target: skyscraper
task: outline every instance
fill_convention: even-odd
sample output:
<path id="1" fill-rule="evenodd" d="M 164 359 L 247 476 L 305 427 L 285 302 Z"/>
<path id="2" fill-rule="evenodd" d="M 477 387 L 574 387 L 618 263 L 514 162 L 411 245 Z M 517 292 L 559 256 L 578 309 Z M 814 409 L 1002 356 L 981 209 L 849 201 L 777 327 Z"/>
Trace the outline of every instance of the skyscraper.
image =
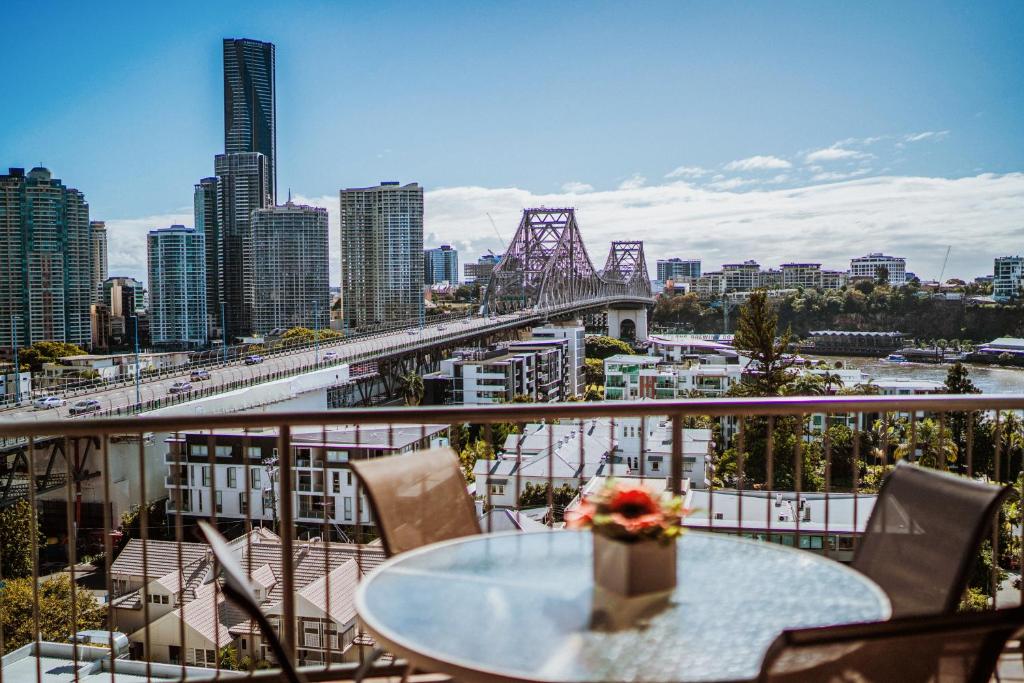
<path id="1" fill-rule="evenodd" d="M 204 234 L 205 250 L 208 334 L 220 337 L 222 324 L 220 320 L 220 285 L 219 250 L 220 236 L 218 204 L 219 181 L 217 177 L 206 177 L 194 186 L 194 213 L 195 229 Z"/>
<path id="2" fill-rule="evenodd" d="M 105 221 L 90 221 L 91 238 L 91 259 L 90 300 L 92 304 L 99 301 L 101 285 L 108 277 L 108 259 L 107 236 Z"/>
<path id="3" fill-rule="evenodd" d="M 664 283 L 670 280 L 676 280 L 682 278 L 699 278 L 701 275 L 701 261 L 698 259 L 689 259 L 685 260 L 677 257 L 666 259 L 657 260 L 656 266 L 657 280 Z"/>
<path id="4" fill-rule="evenodd" d="M 458 252 L 449 245 L 443 245 L 437 248 L 424 250 L 424 283 L 428 285 L 446 282 L 454 285 L 459 282 Z"/>
<path id="5" fill-rule="evenodd" d="M 135 334 L 135 325 L 131 319 L 141 309 L 145 307 L 145 290 L 141 282 L 130 277 L 109 277 L 101 286 L 100 304 L 106 306 L 108 310 L 106 321 L 110 328 L 106 335 L 109 345 L 130 348 L 134 346 Z"/>
<path id="6" fill-rule="evenodd" d="M 380 186 L 340 190 L 340 198 L 342 307 L 344 324 L 350 328 L 367 328 L 381 325 L 411 323 L 420 319 L 423 311 L 423 190 L 416 182 L 401 187 L 398 182 L 383 182 Z"/>
<path id="7" fill-rule="evenodd" d="M 316 329 L 328 329 L 330 304 L 328 263 L 328 218 L 327 209 L 294 204 L 290 201 L 284 205 L 255 211 L 253 218 L 253 281 L 254 285 L 253 332 L 261 336 L 275 329 L 283 329 L 300 326 Z"/>
<path id="8" fill-rule="evenodd" d="M 271 43 L 248 39 L 223 39 L 224 68 L 224 110 L 225 154 L 256 152 L 263 154 L 267 158 L 268 178 L 268 193 L 276 204 L 276 106 L 275 83 L 275 46 Z"/>
<path id="9" fill-rule="evenodd" d="M 153 345 L 174 348 L 199 348 L 207 343 L 205 249 L 205 239 L 201 232 L 178 225 L 167 228 L 150 231 L 147 238 L 148 252 L 148 269 L 150 288 L 150 333 Z"/>
<path id="10" fill-rule="evenodd" d="M 217 200 L 218 212 L 218 287 L 225 318 L 223 322 L 226 338 L 251 335 L 252 331 L 253 279 L 252 274 L 252 240 L 251 219 L 253 212 L 271 205 L 266 157 L 259 153 L 218 154 L 215 159 L 215 172 L 219 179 Z"/>
<path id="11" fill-rule="evenodd" d="M 0 347 L 12 347 L 12 328 L 18 344 L 23 347 L 42 340 L 62 341 L 88 347 L 91 341 L 90 306 L 91 302 L 92 250 L 88 205 L 82 193 L 65 185 L 45 168 L 36 167 L 27 174 L 20 168 L 11 168 L 8 174 L 0 174 L 0 261 L 6 269 L 0 280 Z"/>

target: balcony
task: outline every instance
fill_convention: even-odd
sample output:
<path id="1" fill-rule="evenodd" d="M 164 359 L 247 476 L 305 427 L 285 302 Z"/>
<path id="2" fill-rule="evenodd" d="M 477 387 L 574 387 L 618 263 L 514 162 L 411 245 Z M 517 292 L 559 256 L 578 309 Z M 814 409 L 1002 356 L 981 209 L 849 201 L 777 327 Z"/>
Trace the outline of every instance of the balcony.
<path id="1" fill-rule="evenodd" d="M 110 447 L 110 437 L 131 430 L 159 434 L 224 429 L 251 430 L 277 428 L 277 434 L 345 425 L 479 425 L 472 434 L 500 448 L 508 429 L 528 434 L 556 422 L 592 437 L 617 434 L 615 426 L 648 417 L 664 429 L 641 444 L 647 454 L 634 463 L 624 451 L 610 461 L 553 432 L 550 443 L 565 463 L 585 462 L 568 477 L 573 495 L 601 464 L 608 475 L 642 477 L 656 486 L 685 495 L 699 512 L 687 521 L 693 529 L 787 547 L 839 562 L 849 562 L 862 538 L 882 478 L 901 458 L 977 480 L 1016 482 L 1021 466 L 1020 425 L 1009 417 L 1024 409 L 1024 397 L 986 396 L 854 397 L 672 400 L 604 403 L 506 404 L 492 406 L 356 409 L 320 413 L 244 414 L 0 424 L 0 436 L 11 440 L 60 434 L 71 444 L 93 440 Z M 274 494 L 262 496 L 265 513 L 259 516 L 261 492 L 255 489 L 247 506 L 239 490 L 225 487 L 211 492 L 208 478 L 187 502 L 181 476 L 163 475 L 166 491 L 152 492 L 149 500 L 126 500 L 116 487 L 90 486 L 81 502 L 41 520 L 43 535 L 58 535 L 54 520 L 81 515 L 69 538 L 72 585 L 80 591 L 75 560 L 85 555 L 115 554 L 115 570 L 129 566 L 106 540 L 121 524 L 121 513 L 142 502 L 158 503 L 147 507 L 148 522 L 125 525 L 130 547 L 153 544 L 143 566 L 141 554 L 131 571 L 148 572 L 149 585 L 175 585 L 178 575 L 203 598 L 200 578 L 207 556 L 192 530 L 197 519 L 218 520 L 243 559 L 268 609 L 280 603 L 281 634 L 297 650 L 307 648 L 306 661 L 330 662 L 320 668 L 339 667 L 370 652 L 374 641 L 354 622 L 330 621 L 338 605 L 323 612 L 332 629 L 304 630 L 297 615 L 326 594 L 348 601 L 356 584 L 332 587 L 332 582 L 359 582 L 380 563 L 383 553 L 358 480 L 349 485 L 341 468 L 338 480 L 280 476 Z M 1015 507 L 1001 512 L 1004 531 L 988 541 L 997 560 L 982 581 L 976 577 L 965 603 L 982 610 L 1020 597 L 1003 573 L 1020 571 L 1020 530 Z M 512 513 L 526 486 L 560 485 L 564 478 L 535 462 L 521 439 L 498 460 L 488 448 L 477 449 L 490 468 L 511 462 L 504 491 L 514 507 L 495 511 Z M 153 619 L 128 633 L 134 659 L 164 666 L 171 647 L 182 648 L 177 629 L 156 628 Z M 523 509 L 540 509 L 535 524 L 557 529 L 569 500 L 523 501 Z M 254 647 L 245 622 L 229 623 L 226 645 Z M 111 623 L 87 610 L 76 630 L 108 627 Z M 300 463 L 292 448 L 280 448 L 280 471 L 294 470 Z M 814 415 L 843 416 L 843 422 L 823 431 L 812 422 Z M 133 592 L 104 575 L 106 599 Z M 480 507 L 493 508 L 492 486 L 476 486 Z M 709 428 L 720 419 L 736 425 L 714 442 Z M 486 533 L 504 529 L 497 514 L 486 514 L 481 523 Z M 31 558 L 37 571 L 42 571 L 41 548 L 33 541 Z M 144 467 L 164 468 L 165 453 L 155 453 Z M 138 458 L 138 446 L 121 453 L 111 449 L 108 457 Z M 998 444 L 985 440 L 995 425 L 1004 430 Z M 202 662 L 214 675 L 220 660 L 203 655 Z M 24 644 L 4 637 L 4 655 Z M 238 471 L 238 482 L 248 481 L 249 473 Z M 24 498 L 39 504 L 25 486 Z M 167 512 L 167 524 L 158 513 L 161 504 Z M 25 472 L 26 480 L 43 473 Z"/>

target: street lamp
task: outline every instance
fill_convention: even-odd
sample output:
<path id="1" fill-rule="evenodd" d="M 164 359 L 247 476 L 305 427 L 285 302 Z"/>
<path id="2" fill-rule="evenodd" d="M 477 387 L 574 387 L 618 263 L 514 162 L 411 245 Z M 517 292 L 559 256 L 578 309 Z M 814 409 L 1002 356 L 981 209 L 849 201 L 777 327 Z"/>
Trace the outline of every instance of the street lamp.
<path id="1" fill-rule="evenodd" d="M 133 317 L 134 323 L 134 336 L 135 358 L 135 375 L 136 397 L 136 404 L 141 407 L 141 391 L 140 384 L 141 380 L 140 373 L 140 355 L 138 317 L 138 309 Z"/>

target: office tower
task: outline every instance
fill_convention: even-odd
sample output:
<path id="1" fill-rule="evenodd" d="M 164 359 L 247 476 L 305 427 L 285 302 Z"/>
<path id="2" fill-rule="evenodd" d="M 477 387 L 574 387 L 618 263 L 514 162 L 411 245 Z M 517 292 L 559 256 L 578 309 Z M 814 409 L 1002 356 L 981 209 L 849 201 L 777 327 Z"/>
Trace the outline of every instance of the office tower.
<path id="1" fill-rule="evenodd" d="M 180 225 L 173 225 L 167 228 L 150 231 L 147 238 L 148 252 L 148 269 L 150 288 L 150 332 L 153 345 L 171 348 L 200 348 L 207 343 L 206 309 L 205 239 L 203 233 Z"/>
<path id="2" fill-rule="evenodd" d="M 992 280 L 992 295 L 995 300 L 1003 302 L 1024 296 L 1024 257 L 1018 256 L 1005 256 L 994 258 L 994 272 Z"/>
<path id="3" fill-rule="evenodd" d="M 656 280 L 663 283 L 669 280 L 679 280 L 682 278 L 699 278 L 701 275 L 701 261 L 698 259 L 689 259 L 685 260 L 674 256 L 673 258 L 658 260 L 656 264 L 656 269 L 657 275 Z"/>
<path id="4" fill-rule="evenodd" d="M 449 245 L 442 245 L 440 248 L 424 250 L 424 284 L 429 285 L 445 282 L 452 284 L 458 284 L 459 277 L 458 260 L 458 252 Z"/>
<path id="5" fill-rule="evenodd" d="M 495 267 L 501 260 L 501 256 L 490 253 L 480 257 L 476 263 L 466 263 L 464 278 L 467 284 L 475 283 L 479 283 L 483 285 L 487 284 Z"/>
<path id="6" fill-rule="evenodd" d="M 45 168 L 36 167 L 27 174 L 20 168 L 11 168 L 8 174 L 0 174 L 0 260 L 5 269 L 0 285 L 0 347 L 10 348 L 14 338 L 21 347 L 44 340 L 62 341 L 88 347 L 91 342 L 90 307 L 91 303 L 92 251 L 88 205 L 82 193 L 65 185 Z"/>
<path id="7" fill-rule="evenodd" d="M 401 187 L 398 182 L 384 182 L 374 187 L 345 189 L 340 191 L 341 263 L 343 322 L 346 327 L 360 329 L 388 325 L 414 323 L 421 320 L 423 312 L 423 190 L 416 182 Z"/>
<path id="8" fill-rule="evenodd" d="M 223 39 L 224 68 L 224 104 L 225 154 L 255 152 L 263 154 L 267 160 L 268 182 L 267 191 L 276 204 L 276 106 L 275 83 L 275 46 L 271 43 L 248 39 Z"/>
<path id="9" fill-rule="evenodd" d="M 219 283 L 220 279 L 219 256 L 220 231 L 219 227 L 218 204 L 219 178 L 215 177 L 206 177 L 194 186 L 194 211 L 195 229 L 204 234 L 206 254 L 206 278 L 208 335 L 212 337 L 220 337 L 222 323 L 220 319 L 220 292 Z"/>
<path id="10" fill-rule="evenodd" d="M 90 300 L 92 304 L 98 302 L 102 283 L 108 278 L 108 259 L 107 236 L 105 221 L 90 221 L 91 235 L 91 259 Z"/>
<path id="11" fill-rule="evenodd" d="M 253 236 L 253 281 L 254 285 L 253 332 L 262 336 L 275 329 L 284 329 L 299 326 L 315 329 L 327 329 L 330 323 L 329 263 L 328 248 L 328 218 L 327 209 L 294 204 L 290 201 L 284 205 L 255 211 L 252 224 Z"/>
<path id="12" fill-rule="evenodd" d="M 252 331 L 253 284 L 251 251 L 252 246 L 251 218 L 254 211 L 270 206 L 269 177 L 266 157 L 259 153 L 220 154 L 215 157 L 215 173 L 219 180 L 217 197 L 219 240 L 218 245 L 219 295 L 225 318 L 223 324 L 226 338 L 251 335 Z"/>
<path id="13" fill-rule="evenodd" d="M 105 280 L 101 287 L 100 303 L 108 308 L 107 320 L 109 327 L 107 334 L 108 346 L 113 347 L 129 348 L 134 346 L 135 338 L 135 327 L 132 319 L 136 312 L 145 308 L 145 291 L 142 283 L 130 277 L 110 277 Z"/>
<path id="14" fill-rule="evenodd" d="M 851 259 L 850 279 L 864 279 L 877 280 L 882 267 L 887 273 L 888 283 L 893 286 L 901 286 L 906 284 L 906 259 L 902 257 L 895 257 L 876 252 L 862 257 Z"/>

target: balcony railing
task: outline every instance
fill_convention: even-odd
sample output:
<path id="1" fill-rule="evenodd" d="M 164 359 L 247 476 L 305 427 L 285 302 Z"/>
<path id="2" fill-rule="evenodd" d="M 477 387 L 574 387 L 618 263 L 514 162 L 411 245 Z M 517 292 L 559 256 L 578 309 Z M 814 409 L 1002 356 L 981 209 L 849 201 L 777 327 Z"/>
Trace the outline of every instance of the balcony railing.
<path id="1" fill-rule="evenodd" d="M 901 458 L 971 477 L 1011 483 L 1021 490 L 1024 395 L 957 396 L 722 399 L 357 409 L 322 412 L 171 416 L 0 423 L 0 438 L 33 456 L 9 461 L 0 481 L 8 505 L 20 496 L 37 511 L 25 540 L 27 566 L 0 565 L 0 582 L 24 581 L 34 608 L 22 616 L 29 629 L 6 629 L 0 647 L 6 655 L 28 641 L 66 640 L 71 632 L 94 628 L 127 631 L 132 657 L 155 667 L 199 661 L 196 647 L 185 636 L 185 620 L 174 638 L 153 623 L 168 612 L 159 596 L 184 586 L 185 614 L 213 607 L 215 594 L 203 594 L 206 556 L 191 529 L 199 518 L 214 521 L 233 542 L 270 609 L 280 603 L 281 635 L 293 652 L 308 646 L 323 648 L 319 678 L 335 677 L 330 668 L 363 657 L 370 643 L 354 623 L 331 623 L 333 632 L 357 634 L 339 640 L 298 631 L 298 599 L 305 611 L 315 596 L 351 596 L 351 591 L 331 591 L 331 580 L 348 580 L 339 567 L 353 561 L 355 582 L 380 561 L 382 553 L 357 480 L 348 480 L 348 465 L 315 450 L 308 458 L 317 476 L 315 493 L 303 492 L 290 474 L 298 462 L 293 437 L 318 433 L 328 445 L 330 432 L 353 429 L 355 445 L 343 447 L 353 460 L 357 453 L 402 451 L 408 425 L 421 426 L 422 446 L 429 425 L 446 425 L 453 448 L 517 461 L 503 485 L 486 485 L 492 462 L 477 467 L 477 480 L 469 485 L 483 511 L 501 507 L 546 508 L 542 523 L 557 528 L 567 505 L 552 468 L 523 466 L 545 456 L 513 435 L 558 423 L 607 440 L 606 450 L 596 454 L 583 439 L 564 439 L 548 428 L 548 447 L 566 462 L 579 462 L 571 489 L 586 489 L 585 466 L 614 451 L 619 457 L 603 461 L 608 474 L 663 481 L 666 489 L 706 501 L 689 521 L 694 527 L 790 545 L 844 561 L 852 556 L 882 475 Z M 199 647 L 212 676 L 230 677 L 229 667 L 255 663 L 263 657 L 257 630 L 241 621 L 215 633 L 212 659 Z M 73 613 L 64 628 L 49 632 L 40 613 L 43 591 L 59 590 L 39 578 L 51 572 L 52 548 L 44 555 L 40 534 L 61 539 Z M 1004 569 L 1020 569 L 1023 551 L 1021 520 L 1004 515 L 988 550 Z M 236 453 L 248 453 L 253 437 L 265 439 L 268 427 L 276 430 L 278 458 L 273 471 L 247 457 L 216 458 L 216 441 L 229 429 Z M 42 481 L 46 465 L 31 448 L 56 436 L 68 455 L 44 475 L 61 486 L 45 490 L 16 482 Z M 85 556 L 114 558 L 100 574 L 105 599 L 92 605 L 89 590 L 80 584 Z M 987 581 L 975 591 L 992 605 L 1002 576 L 994 563 Z M 184 433 L 206 435 L 207 456 L 193 456 L 185 451 Z M 225 467 L 233 467 L 237 489 L 218 485 Z M 323 619 L 342 612 L 324 604 Z M 485 515 L 484 529 L 491 532 L 494 515 Z M 382 444 L 378 432 L 381 425 L 389 426 Z M 185 478 L 183 468 L 194 468 L 194 479 Z M 489 447 L 471 448 L 478 439 Z"/>

